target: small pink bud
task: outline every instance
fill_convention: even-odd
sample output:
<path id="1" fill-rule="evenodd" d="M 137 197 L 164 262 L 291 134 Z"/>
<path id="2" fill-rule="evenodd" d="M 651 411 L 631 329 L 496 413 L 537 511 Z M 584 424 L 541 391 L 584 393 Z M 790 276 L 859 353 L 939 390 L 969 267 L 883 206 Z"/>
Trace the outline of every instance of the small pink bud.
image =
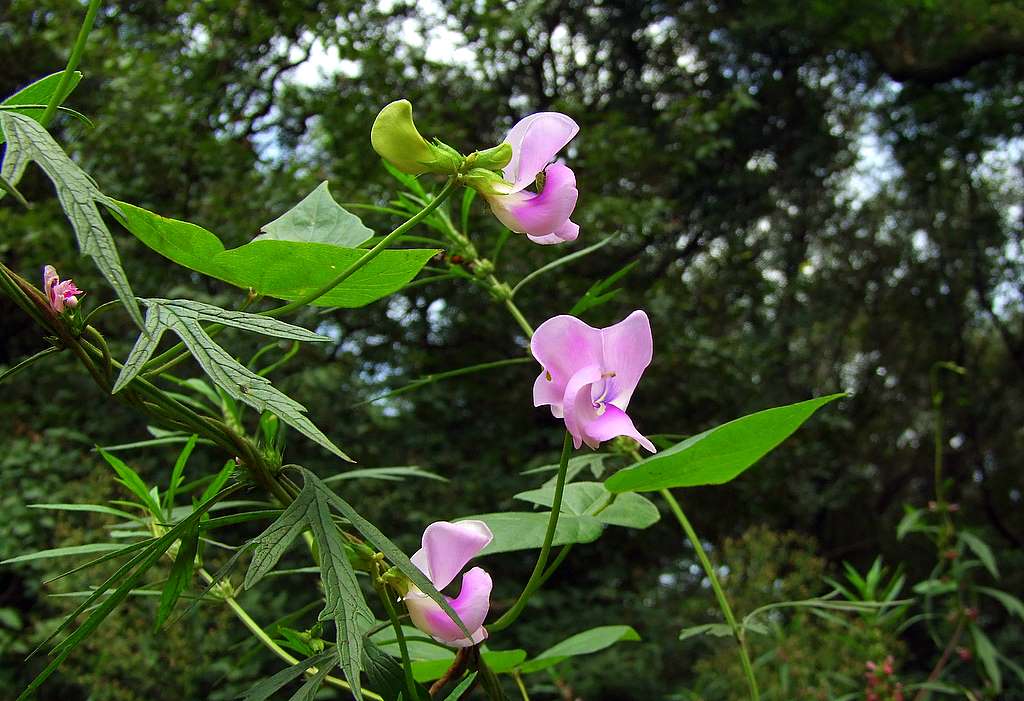
<path id="1" fill-rule="evenodd" d="M 970 649 L 961 646 L 956 648 L 956 652 L 959 658 L 963 661 L 970 661 L 973 655 Z"/>
<path id="2" fill-rule="evenodd" d="M 887 675 L 892 675 L 894 668 L 894 661 L 892 656 L 888 656 L 885 660 L 882 668 L 884 673 Z"/>
<path id="3" fill-rule="evenodd" d="M 78 303 L 77 295 L 84 294 L 71 279 L 61 281 L 55 268 L 48 264 L 43 271 L 43 289 L 47 297 L 51 309 L 58 314 L 64 313 L 66 309 L 71 309 L 76 307 Z"/>

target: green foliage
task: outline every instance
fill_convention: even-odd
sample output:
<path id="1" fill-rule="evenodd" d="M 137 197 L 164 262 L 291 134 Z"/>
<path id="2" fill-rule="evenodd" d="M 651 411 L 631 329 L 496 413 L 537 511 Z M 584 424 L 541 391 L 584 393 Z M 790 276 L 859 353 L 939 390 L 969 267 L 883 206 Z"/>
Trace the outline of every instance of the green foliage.
<path id="1" fill-rule="evenodd" d="M 738 419 L 701 433 L 641 461 L 615 474 L 604 483 L 612 493 L 632 491 L 652 491 L 665 488 L 722 484 L 734 479 L 792 434 L 798 428 L 821 406 L 846 395 L 838 393 L 795 404 L 761 411 Z"/>
<path id="2" fill-rule="evenodd" d="M 97 207 L 98 203 L 115 210 L 117 206 L 113 200 L 100 192 L 94 181 L 71 160 L 47 131 L 32 118 L 9 111 L 0 111 L 0 123 L 7 140 L 0 176 L 13 185 L 19 182 L 29 162 L 35 161 L 53 182 L 62 208 L 74 228 L 81 253 L 91 257 L 114 289 L 118 297 L 136 324 L 142 328 L 142 315 L 124 271 L 113 239 Z"/>
<path id="3" fill-rule="evenodd" d="M 291 301 L 318 290 L 362 256 L 365 251 L 313 240 L 290 238 L 260 238 L 228 251 L 214 234 L 196 225 L 163 217 L 123 202 L 117 202 L 122 212 L 120 222 L 146 245 L 177 264 L 260 294 Z M 315 305 L 335 307 L 360 307 L 393 293 L 412 280 L 420 270 L 438 251 L 434 248 L 385 251 L 342 283 L 315 301 Z"/>
<path id="4" fill-rule="evenodd" d="M 598 627 L 574 635 L 544 651 L 520 666 L 520 672 L 529 673 L 540 671 L 558 664 L 571 657 L 591 654 L 605 649 L 623 641 L 639 641 L 641 636 L 630 626 L 619 625 Z"/>
<path id="5" fill-rule="evenodd" d="M 329 192 L 327 181 L 321 184 L 289 211 L 262 227 L 263 234 L 255 240 L 276 240 L 331 244 L 345 248 L 356 248 L 373 236 L 373 232 L 362 224 L 361 220 L 337 204 Z"/>
<path id="6" fill-rule="evenodd" d="M 2 101 L 0 105 L 10 107 L 25 105 L 33 106 L 12 111 L 30 117 L 38 121 L 42 116 L 46 106 L 59 88 L 65 72 L 60 71 L 35 81 Z M 58 99 L 58 104 L 62 104 L 74 90 L 82 79 L 82 73 L 76 70 L 64 89 L 63 93 Z M 6 141 L 6 136 L 0 132 L 0 145 Z"/>
<path id="7" fill-rule="evenodd" d="M 139 337 L 114 385 L 114 393 L 123 388 L 138 374 L 152 357 L 164 333 L 169 330 L 175 333 L 185 344 L 189 351 L 213 382 L 230 396 L 262 412 L 269 410 L 312 440 L 344 460 L 351 460 L 305 416 L 306 407 L 276 389 L 269 380 L 251 371 L 236 360 L 215 342 L 200 322 L 214 322 L 269 336 L 311 342 L 323 342 L 329 339 L 296 326 L 264 316 L 229 310 L 190 300 L 143 299 L 148 309 L 143 333 Z"/>
<path id="8" fill-rule="evenodd" d="M 650 500 L 638 494 L 628 493 L 613 495 L 599 482 L 577 482 L 565 485 L 561 506 L 561 512 L 577 516 L 592 516 L 603 524 L 644 529 L 656 523 L 660 518 L 659 510 Z M 516 494 L 514 498 L 551 508 L 554 494 L 554 485 Z"/>
<path id="9" fill-rule="evenodd" d="M 493 533 L 493 539 L 480 554 L 486 555 L 523 550 L 540 549 L 543 544 L 550 514 L 542 512 L 500 512 L 468 516 L 461 520 L 469 519 L 483 521 Z M 580 516 L 563 513 L 559 518 L 552 543 L 554 545 L 564 545 L 572 543 L 589 543 L 599 538 L 603 530 L 602 523 L 595 517 L 586 515 Z"/>

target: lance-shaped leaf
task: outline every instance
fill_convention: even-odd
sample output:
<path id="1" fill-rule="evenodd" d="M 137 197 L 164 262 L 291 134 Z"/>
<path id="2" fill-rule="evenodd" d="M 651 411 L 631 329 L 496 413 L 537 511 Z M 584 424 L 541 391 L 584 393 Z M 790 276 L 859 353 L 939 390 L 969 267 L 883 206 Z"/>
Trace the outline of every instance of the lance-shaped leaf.
<path id="1" fill-rule="evenodd" d="M 789 405 L 768 409 L 736 419 L 689 438 L 612 475 L 604 484 L 612 493 L 651 491 L 667 488 L 699 486 L 729 482 L 754 464 L 793 433 L 822 406 L 841 397 L 846 397 L 845 393 L 837 393 Z"/>
<path id="2" fill-rule="evenodd" d="M 175 604 L 192 579 L 198 547 L 199 528 L 195 526 L 182 536 L 176 556 L 169 576 L 161 593 L 161 598 L 155 624 L 155 630 L 159 629 L 167 619 L 173 609 Z"/>
<path id="3" fill-rule="evenodd" d="M 304 487 L 296 498 L 280 516 L 262 533 L 253 540 L 253 556 L 243 584 L 246 589 L 252 589 L 265 575 L 271 571 L 291 544 L 300 533 L 307 528 L 309 512 L 314 500 L 315 490 Z"/>
<path id="4" fill-rule="evenodd" d="M 326 180 L 294 207 L 277 219 L 265 225 L 260 230 L 264 232 L 254 240 L 276 240 L 323 243 L 350 248 L 355 248 L 373 236 L 373 232 L 363 224 L 359 217 L 347 211 L 334 200 L 328 189 L 328 184 Z"/>
<path id="5" fill-rule="evenodd" d="M 639 641 L 640 637 L 632 627 L 624 625 L 614 625 L 594 628 L 570 637 L 541 653 L 536 657 L 522 665 L 520 669 L 522 673 L 530 673 L 542 670 L 555 665 L 570 657 L 591 654 L 607 648 L 621 641 Z"/>
<path id="6" fill-rule="evenodd" d="M 114 241 L 97 207 L 97 202 L 117 211 L 117 205 L 100 191 L 92 179 L 70 159 L 44 127 L 30 117 L 9 111 L 0 111 L 0 123 L 8 141 L 0 175 L 12 185 L 16 186 L 30 161 L 35 161 L 53 182 L 61 205 L 75 232 L 81 252 L 91 257 L 110 284 L 133 320 L 139 327 L 143 327 L 143 316 L 122 267 Z"/>
<path id="7" fill-rule="evenodd" d="M 113 389 L 115 393 L 127 385 L 151 357 L 165 331 L 171 330 L 184 342 L 190 352 L 212 381 L 229 395 L 261 412 L 270 410 L 285 422 L 342 459 L 352 461 L 349 457 L 318 429 L 305 415 L 306 407 L 275 388 L 270 380 L 254 373 L 239 362 L 216 343 L 202 326 L 202 322 L 216 322 L 265 335 L 300 341 L 329 341 L 329 338 L 272 318 L 241 312 L 224 310 L 214 306 L 189 300 L 142 299 L 148 309 L 145 322 L 146 334 L 141 335 L 129 355 Z"/>
<path id="8" fill-rule="evenodd" d="M 243 701 L 265 701 L 280 689 L 293 680 L 298 678 L 311 668 L 329 664 L 334 650 L 326 650 L 320 654 L 310 657 L 291 666 L 261 681 L 249 689 L 242 697 Z"/>
<path id="9" fill-rule="evenodd" d="M 340 664 L 356 698 L 362 699 L 360 674 L 363 651 L 363 633 L 375 624 L 374 616 L 365 601 L 354 571 L 345 551 L 340 532 L 331 517 L 331 511 L 322 492 L 315 490 L 315 496 L 313 504 L 309 511 L 309 523 L 318 546 L 321 574 L 326 600 L 326 604 L 318 620 L 333 620 L 336 626 L 337 648 Z"/>
<path id="10" fill-rule="evenodd" d="M 331 506 L 342 514 L 350 523 L 360 533 L 423 592 L 440 606 L 468 637 L 472 635 L 447 600 L 430 581 L 393 542 L 371 523 L 364 518 L 347 502 L 337 495 L 314 474 L 305 468 L 300 467 L 305 483 L 311 483 L 320 492 Z"/>

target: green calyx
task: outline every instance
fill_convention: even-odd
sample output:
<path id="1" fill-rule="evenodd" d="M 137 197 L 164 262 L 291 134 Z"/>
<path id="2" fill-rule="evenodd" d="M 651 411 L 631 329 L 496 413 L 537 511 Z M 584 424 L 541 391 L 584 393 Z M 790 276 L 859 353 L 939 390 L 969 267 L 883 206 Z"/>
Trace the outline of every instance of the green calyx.
<path id="1" fill-rule="evenodd" d="M 418 175 L 429 172 L 451 175 L 458 174 L 465 160 L 456 150 L 437 140 L 430 144 L 420 133 L 413 122 L 411 102 L 403 99 L 395 101 L 385 106 L 378 115 L 371 129 L 371 143 L 375 151 L 383 158 L 400 170 L 411 175 Z"/>

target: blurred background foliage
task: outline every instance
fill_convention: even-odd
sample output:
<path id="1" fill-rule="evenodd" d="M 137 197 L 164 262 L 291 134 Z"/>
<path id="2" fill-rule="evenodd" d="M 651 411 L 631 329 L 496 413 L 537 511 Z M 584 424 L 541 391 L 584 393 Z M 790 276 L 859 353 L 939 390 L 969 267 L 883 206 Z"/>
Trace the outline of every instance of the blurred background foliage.
<path id="1" fill-rule="evenodd" d="M 948 471 L 963 520 L 985 538 L 1000 560 L 1005 591 L 1024 591 L 1020 456 L 1024 454 L 1024 253 L 1021 249 L 1024 100 L 1024 10 L 1015 2 L 904 0 L 630 2 L 625 0 L 296 2 L 115 0 L 104 4 L 82 64 L 85 78 L 68 103 L 93 119 L 92 129 L 63 116 L 54 126 L 72 155 L 111 196 L 204 226 L 237 246 L 325 179 L 340 202 L 386 202 L 396 189 L 369 147 L 368 129 L 379 107 L 400 96 L 412 100 L 421 130 L 466 151 L 496 143 L 518 117 L 537 110 L 563 110 L 582 124 L 568 157 L 580 183 L 580 243 L 554 251 L 513 236 L 500 257 L 500 276 L 513 281 L 557 255 L 615 235 L 610 245 L 524 289 L 518 300 L 533 323 L 569 309 L 593 282 L 638 259 L 616 299 L 585 316 L 603 326 L 642 306 L 653 318 L 656 358 L 630 409 L 644 432 L 690 434 L 751 411 L 841 389 L 854 396 L 828 409 L 759 466 L 729 486 L 683 492 L 681 500 L 713 552 L 738 610 L 824 593 L 845 560 L 863 572 L 879 554 L 915 581 L 927 577 L 935 555 L 922 541 L 895 539 L 903 503 L 924 506 L 933 493 L 929 369 L 939 360 L 965 367 L 964 377 L 944 377 Z M 517 366 L 437 384 L 377 405 L 358 403 L 422 375 L 520 354 L 525 341 L 502 309 L 466 283 L 421 285 L 363 309 L 310 313 L 299 322 L 333 333 L 334 347 L 304 349 L 275 379 L 364 466 L 420 464 L 452 482 L 370 483 L 345 495 L 409 549 L 428 521 L 513 507 L 511 495 L 532 485 L 519 471 L 553 461 L 560 441 L 559 427 L 529 400 L 534 367 Z M 643 531 L 610 530 L 597 544 L 579 547 L 499 647 L 523 646 L 534 653 L 586 626 L 633 624 L 644 640 L 560 667 L 558 678 L 536 681 L 537 699 L 742 698 L 742 683 L 727 639 L 676 640 L 679 628 L 715 620 L 713 598 L 671 521 Z M 146 438 L 145 428 L 128 411 L 106 400 L 61 356 L 5 385 L 0 398 L 0 559 L 43 547 L 97 540 L 105 522 L 84 514 L 40 515 L 25 504 L 117 497 L 93 447 Z M 152 636 L 152 602 L 134 600 L 68 662 L 46 698 L 112 700 L 228 698 L 277 666 L 215 610 Z M 824 671 L 862 682 L 864 662 L 895 656 L 903 673 L 925 676 L 937 657 L 931 640 L 856 621 L 839 624 L 802 614 L 785 617 L 779 636 L 754 638 L 755 653 L 774 656 L 759 673 L 772 698 L 830 698 Z M 48 262 L 89 291 L 88 307 L 111 296 L 93 269 L 79 259 L 47 181 L 31 171 L 21 187 L 35 207 L 0 206 L 0 256 L 27 276 Z M 63 67 L 84 9 L 78 0 L 8 0 L 0 5 L 0 96 Z M 20 688 L 40 666 L 23 654 L 70 604 L 47 594 L 88 586 L 96 574 L 42 588 L 41 579 L 62 570 L 48 560 L 0 570 L 0 689 Z M 121 231 L 118 241 L 137 294 L 237 301 L 239 292 L 171 265 Z M 0 366 L 41 348 L 14 305 L 0 301 Z M 995 643 L 1011 657 L 1024 655 L 1024 631 L 1000 607 L 980 612 Z M 495 608 L 507 606 L 532 565 L 526 555 L 495 560 Z M 283 585 L 278 594 L 246 600 L 259 617 L 270 621 L 317 595 Z M 171 449 L 132 454 L 133 465 L 162 484 L 175 457 Z M 328 475 L 339 467 L 327 455 L 293 436 L 288 457 Z M 481 204 L 470 219 L 474 238 L 486 254 L 501 231 Z M 132 336 L 128 320 L 112 314 L 102 322 L 123 358 Z M 197 451 L 190 473 L 219 470 L 220 456 Z M 397 222 L 373 213 L 365 223 L 384 232 Z M 242 337 L 229 337 L 238 353 L 252 352 Z M 971 685 L 971 663 L 953 672 Z"/>

